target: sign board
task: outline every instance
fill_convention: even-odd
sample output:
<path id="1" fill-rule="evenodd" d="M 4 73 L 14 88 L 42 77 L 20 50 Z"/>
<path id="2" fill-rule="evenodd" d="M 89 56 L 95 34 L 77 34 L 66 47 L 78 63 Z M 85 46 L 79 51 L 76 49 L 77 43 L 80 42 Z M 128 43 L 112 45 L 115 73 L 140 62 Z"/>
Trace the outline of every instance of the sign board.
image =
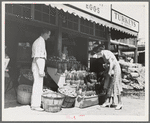
<path id="1" fill-rule="evenodd" d="M 112 9 L 111 11 L 112 15 L 112 19 L 111 17 L 112 21 L 113 22 L 117 24 L 125 27 L 129 29 L 133 30 L 137 32 L 139 31 L 139 22 L 125 15 L 120 13 L 121 12 L 117 12 L 117 11 Z"/>
<path id="2" fill-rule="evenodd" d="M 70 5 L 85 11 L 92 14 L 105 19 L 110 21 L 110 13 L 111 9 L 110 4 L 106 3 L 108 4 L 104 4 L 100 3 L 102 4 L 95 2 L 90 3 L 92 2 L 86 2 L 88 3 L 69 3 Z"/>

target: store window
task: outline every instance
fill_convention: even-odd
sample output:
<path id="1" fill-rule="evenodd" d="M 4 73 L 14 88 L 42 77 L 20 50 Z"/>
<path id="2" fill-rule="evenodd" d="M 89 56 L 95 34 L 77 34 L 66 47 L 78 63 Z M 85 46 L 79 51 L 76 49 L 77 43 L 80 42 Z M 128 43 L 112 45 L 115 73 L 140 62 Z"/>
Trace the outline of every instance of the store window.
<path id="1" fill-rule="evenodd" d="M 23 17 L 23 18 L 27 19 L 31 19 L 31 4 L 6 4 L 5 9 L 6 7 L 6 13 L 13 14 L 17 16 Z"/>
<path id="2" fill-rule="evenodd" d="M 47 23 L 54 24 L 55 26 L 56 22 L 56 9 L 51 7 L 51 6 L 46 5 L 42 4 L 35 4 L 34 7 L 34 19 L 40 21 Z M 25 19 L 32 19 L 31 14 L 32 4 L 6 4 L 5 9 L 6 7 L 6 13 L 12 14 L 17 16 L 19 17 L 23 17 Z"/>
<path id="3" fill-rule="evenodd" d="M 78 16 L 76 16 L 72 14 L 66 13 L 62 11 L 60 11 L 59 14 L 61 18 L 62 18 L 62 26 L 66 28 L 73 29 L 71 30 L 76 30 L 77 32 L 78 28 Z M 62 15 L 60 15 L 60 14 L 61 14 Z"/>
<path id="4" fill-rule="evenodd" d="M 89 34 L 93 35 L 94 33 L 94 28 L 93 23 L 87 20 L 85 20 L 82 18 L 81 17 L 81 21 L 80 28 L 81 32 L 88 34 Z"/>
<path id="5" fill-rule="evenodd" d="M 35 21 L 36 20 L 46 22 L 44 23 L 56 24 L 56 9 L 51 7 L 51 6 L 46 5 L 42 4 L 36 4 L 34 8 L 35 15 L 34 16 Z"/>
<path id="6" fill-rule="evenodd" d="M 97 24 L 95 24 L 95 36 L 101 37 L 105 37 L 105 27 L 101 25 Z"/>

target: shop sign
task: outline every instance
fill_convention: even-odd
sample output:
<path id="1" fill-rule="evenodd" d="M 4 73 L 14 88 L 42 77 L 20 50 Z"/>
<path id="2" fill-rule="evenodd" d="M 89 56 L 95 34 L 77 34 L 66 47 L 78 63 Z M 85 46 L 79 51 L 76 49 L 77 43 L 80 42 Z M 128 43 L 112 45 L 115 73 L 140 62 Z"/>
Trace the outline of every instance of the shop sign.
<path id="1" fill-rule="evenodd" d="M 139 22 L 125 15 L 120 13 L 121 12 L 117 12 L 117 11 L 112 9 L 111 11 L 112 15 L 112 19 L 111 17 L 112 21 L 113 22 L 120 25 L 135 31 L 138 32 L 139 30 Z"/>
<path id="2" fill-rule="evenodd" d="M 94 2 L 96 3 L 92 2 L 94 3 L 68 3 L 71 5 L 85 11 L 97 16 L 108 20 L 110 21 L 110 6 L 107 2 L 107 4 L 101 4 Z"/>

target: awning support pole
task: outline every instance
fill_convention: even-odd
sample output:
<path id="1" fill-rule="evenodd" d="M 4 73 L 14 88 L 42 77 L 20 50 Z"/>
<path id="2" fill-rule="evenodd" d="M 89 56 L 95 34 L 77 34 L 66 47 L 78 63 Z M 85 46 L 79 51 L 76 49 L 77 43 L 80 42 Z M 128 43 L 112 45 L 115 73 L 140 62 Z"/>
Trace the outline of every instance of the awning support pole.
<path id="1" fill-rule="evenodd" d="M 133 39 L 135 40 L 135 48 L 136 46 L 134 53 L 134 62 L 137 63 L 138 63 L 138 49 L 137 42 L 138 42 L 137 38 Z"/>

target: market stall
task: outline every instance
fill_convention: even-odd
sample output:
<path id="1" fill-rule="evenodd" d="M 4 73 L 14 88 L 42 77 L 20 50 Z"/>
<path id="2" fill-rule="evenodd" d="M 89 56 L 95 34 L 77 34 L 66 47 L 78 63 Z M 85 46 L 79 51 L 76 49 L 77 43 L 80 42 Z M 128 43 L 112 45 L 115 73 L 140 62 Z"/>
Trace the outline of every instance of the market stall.
<path id="1" fill-rule="evenodd" d="M 46 111 L 51 112 L 58 112 L 62 108 L 70 108 L 75 106 L 81 108 L 83 108 L 103 103 L 105 96 L 100 96 L 103 84 L 103 79 L 98 78 L 97 71 L 93 70 L 91 65 L 92 57 L 89 52 L 96 46 L 102 43 L 105 45 L 106 49 L 110 49 L 110 44 L 119 43 L 119 45 L 124 46 L 124 45 L 128 46 L 127 43 L 123 43 L 118 41 L 115 42 L 111 41 L 111 38 L 116 38 L 116 33 L 123 38 L 129 37 L 134 38 L 136 43 L 137 31 L 129 30 L 110 22 L 110 14 L 101 13 L 100 18 L 98 15 L 100 14 L 92 11 L 87 7 L 93 6 L 89 4 L 83 4 L 85 10 L 81 10 L 78 5 L 74 4 L 70 5 L 66 4 L 46 4 L 7 4 L 6 7 L 6 45 L 8 45 L 11 62 L 10 66 L 15 69 L 13 70 L 19 69 L 20 74 L 15 81 L 19 82 L 18 91 L 22 93 L 17 95 L 19 98 L 21 95 L 22 102 L 18 97 L 20 103 L 25 104 L 29 104 L 31 97 L 33 78 L 31 69 L 31 46 L 33 42 L 39 35 L 39 30 L 44 27 L 50 29 L 52 33 L 51 37 L 46 44 L 46 47 L 48 55 L 46 63 L 46 68 L 48 79 L 45 77 L 46 84 L 44 84 L 43 91 L 43 97 L 42 104 Z M 136 78 L 134 77 L 136 73 L 131 74 L 129 67 L 127 67 L 127 72 L 123 71 L 123 84 L 130 85 L 134 88 L 129 89 L 137 89 L 133 82 L 136 82 L 142 78 Z M 105 11 L 110 13 L 110 6 L 106 5 L 97 8 L 99 9 L 101 8 Z M 144 89 L 143 82 L 139 82 L 143 87 L 139 89 Z M 136 46 L 131 46 L 134 50 L 136 53 Z M 114 53 L 118 52 L 118 46 L 117 48 Z M 104 70 L 101 66 L 100 71 Z M 88 12 L 84 12 L 87 8 Z M 100 60 L 101 65 L 104 64 Z M 98 5 L 92 4 L 96 7 Z M 29 85 L 27 86 L 20 86 L 22 85 Z M 23 10 L 29 10 L 27 11 L 21 11 Z M 130 78 L 126 78 L 130 75 Z M 117 37 L 118 39 L 121 37 Z M 132 76 L 134 79 L 133 81 Z"/>

